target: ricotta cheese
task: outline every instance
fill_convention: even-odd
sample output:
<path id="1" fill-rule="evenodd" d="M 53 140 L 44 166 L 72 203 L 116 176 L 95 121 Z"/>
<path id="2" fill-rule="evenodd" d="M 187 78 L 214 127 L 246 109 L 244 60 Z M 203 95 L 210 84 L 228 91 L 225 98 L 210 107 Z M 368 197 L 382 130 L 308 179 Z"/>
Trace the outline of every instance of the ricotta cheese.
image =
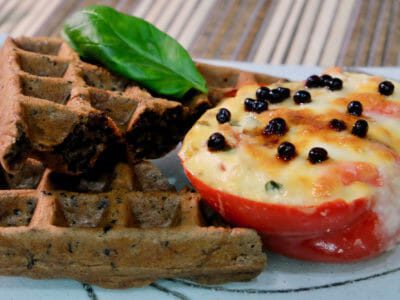
<path id="1" fill-rule="evenodd" d="M 269 104 L 269 110 L 260 113 L 244 111 L 244 98 L 255 98 L 255 92 L 258 86 L 250 85 L 240 88 L 235 97 L 225 99 L 215 108 L 207 111 L 193 127 L 185 138 L 180 154 L 188 171 L 205 183 L 219 190 L 256 201 L 299 206 L 314 206 L 326 201 L 340 199 L 349 202 L 362 198 L 374 200 L 376 213 L 381 217 L 388 220 L 385 230 L 392 232 L 400 229 L 400 173 L 399 169 L 400 129 L 400 85 L 394 82 L 395 90 L 391 97 L 378 94 L 378 85 L 383 79 L 378 77 L 352 73 L 333 74 L 343 80 L 343 89 L 331 92 L 328 88 L 306 88 L 303 82 L 290 82 L 268 86 L 272 89 L 281 86 L 291 89 L 291 96 L 298 90 L 307 90 L 311 95 L 312 102 L 299 105 L 295 104 L 292 97 L 278 104 Z M 282 136 L 266 137 L 261 133 L 270 120 L 277 117 L 285 119 L 289 130 Z M 287 162 L 277 159 L 277 146 L 285 140 L 295 145 L 297 154 L 295 158 Z M 219 132 L 225 136 L 228 146 L 225 151 L 208 151 L 207 140 L 213 132 Z M 307 159 L 309 150 L 314 147 L 323 147 L 328 153 L 329 159 L 319 164 L 311 164 Z M 370 126 L 366 138 L 361 138 L 351 134 L 352 125 L 359 119 L 365 119 Z M 347 114 L 347 104 L 354 100 L 361 101 L 364 110 L 360 117 Z M 231 121 L 220 125 L 216 119 L 216 115 L 220 108 L 227 108 L 231 113 Z M 329 127 L 329 121 L 335 118 L 346 122 L 347 129 L 339 132 Z M 272 180 L 282 186 L 279 192 L 270 192 L 266 190 L 266 183 Z"/>

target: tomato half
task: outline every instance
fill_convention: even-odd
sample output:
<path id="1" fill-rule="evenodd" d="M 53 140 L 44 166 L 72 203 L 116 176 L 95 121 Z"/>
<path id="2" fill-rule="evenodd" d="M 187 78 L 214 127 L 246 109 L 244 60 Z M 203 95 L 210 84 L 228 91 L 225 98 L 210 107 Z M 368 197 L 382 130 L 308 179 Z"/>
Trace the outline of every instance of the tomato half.
<path id="1" fill-rule="evenodd" d="M 333 232 L 327 232 L 316 237 L 306 238 L 302 236 L 298 237 L 273 236 L 265 234 L 262 234 L 264 245 L 269 249 L 287 256 L 306 260 L 328 262 L 351 262 L 376 256 L 382 252 L 385 247 L 384 239 L 378 235 L 379 229 L 379 224 L 378 219 L 375 213 L 368 211 L 353 223 Z"/>
<path id="2" fill-rule="evenodd" d="M 205 200 L 229 222 L 239 226 L 249 227 L 257 230 L 263 238 L 264 244 L 267 248 L 282 254 L 296 258 L 316 261 L 331 262 L 349 262 L 368 258 L 377 255 L 385 249 L 387 241 L 385 237 L 380 236 L 379 224 L 377 216 L 371 209 L 371 202 L 366 199 L 358 199 L 348 203 L 342 200 L 330 201 L 317 206 L 292 206 L 258 202 L 220 191 L 206 184 L 193 175 L 189 171 L 185 170 L 188 179 Z"/>

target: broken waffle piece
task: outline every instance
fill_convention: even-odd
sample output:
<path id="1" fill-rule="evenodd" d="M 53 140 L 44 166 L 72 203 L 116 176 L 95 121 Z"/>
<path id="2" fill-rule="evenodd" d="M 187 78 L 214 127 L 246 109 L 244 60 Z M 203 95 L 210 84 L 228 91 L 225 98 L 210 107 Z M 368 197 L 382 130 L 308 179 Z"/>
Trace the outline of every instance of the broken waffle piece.
<path id="1" fill-rule="evenodd" d="M 108 145 L 118 140 L 120 133 L 112 120 L 103 112 L 94 108 L 79 99 L 74 99 L 73 91 L 77 82 L 67 75 L 67 69 L 73 64 L 63 59 L 42 53 L 55 53 L 60 45 L 52 40 L 41 39 L 32 41 L 24 39 L 18 42 L 8 39 L 1 51 L 2 64 L 0 68 L 0 91 L 1 95 L 0 104 L 2 108 L 0 122 L 0 161 L 5 170 L 10 173 L 15 173 L 24 163 L 28 157 L 36 158 L 50 168 L 69 173 L 81 173 L 90 168 Z M 27 52 L 26 49 L 40 51 L 36 53 Z"/>
<path id="2" fill-rule="evenodd" d="M 79 176 L 70 181 L 47 169 L 37 188 L 17 190 L 10 187 L 0 191 L 0 274 L 24 276 L 35 278 L 70 278 L 108 288 L 124 288 L 147 285 L 161 278 L 186 278 L 200 282 L 213 284 L 231 281 L 249 280 L 259 274 L 265 266 L 266 258 L 262 251 L 260 238 L 255 231 L 249 229 L 208 226 L 203 220 L 199 205 L 199 194 L 187 191 L 175 192 L 157 169 L 147 161 L 136 165 L 118 164 L 112 172 L 91 177 Z M 90 191 L 94 185 L 96 192 Z"/>
<path id="3" fill-rule="evenodd" d="M 213 106 L 222 97 L 201 95 L 184 98 L 181 102 L 155 97 L 133 82 L 112 74 L 104 68 L 80 60 L 79 55 L 60 39 L 44 37 L 23 37 L 15 39 L 8 38 L 1 51 L 0 86 L 2 114 L 0 121 L 0 162 L 7 172 L 16 172 L 28 157 L 36 158 L 51 169 L 72 174 L 78 174 L 86 171 L 93 166 L 100 154 L 111 144 L 118 140 L 127 144 L 134 160 L 157 158 L 173 149 L 196 120 L 206 109 Z M 217 67 L 214 71 L 209 67 L 200 69 L 211 87 L 218 90 L 219 86 L 226 89 L 226 82 L 219 79 L 219 75 L 226 76 L 226 70 Z M 230 70 L 228 81 L 231 87 L 237 83 L 241 73 L 237 70 Z M 276 81 L 276 78 L 266 76 L 266 80 Z"/>
<path id="4" fill-rule="evenodd" d="M 28 159 L 22 167 L 17 173 L 13 174 L 8 174 L 0 165 L 0 191 L 4 189 L 14 190 L 15 189 L 34 189 L 39 183 L 41 179 L 45 169 L 42 163 L 32 159 Z"/>
<path id="5" fill-rule="evenodd" d="M 41 161 L 49 168 L 65 173 L 76 174 L 85 172 L 93 166 L 100 155 L 111 143 L 126 141 L 136 160 L 144 158 L 156 158 L 170 151 L 181 140 L 184 133 L 184 121 L 188 112 L 181 103 L 159 98 L 155 98 L 126 80 L 113 75 L 101 67 L 82 62 L 76 53 L 59 39 L 45 38 L 25 38 L 13 39 L 9 38 L 2 49 L 1 56 L 5 63 L 1 66 L 0 77 L 0 91 L 3 96 L 0 102 L 3 114 L 0 124 L 1 131 L 0 146 L 0 161 L 7 172 L 16 172 L 29 156 Z"/>

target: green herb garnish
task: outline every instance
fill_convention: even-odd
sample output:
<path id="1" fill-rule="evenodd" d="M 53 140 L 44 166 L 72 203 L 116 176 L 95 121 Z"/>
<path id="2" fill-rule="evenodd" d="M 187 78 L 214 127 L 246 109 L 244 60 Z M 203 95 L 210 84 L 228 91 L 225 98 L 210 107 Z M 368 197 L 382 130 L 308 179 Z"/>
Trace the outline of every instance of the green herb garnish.
<path id="1" fill-rule="evenodd" d="M 276 182 L 276 181 L 271 180 L 269 181 L 265 184 L 265 189 L 267 192 L 274 191 L 278 191 L 284 186 L 281 184 Z"/>
<path id="2" fill-rule="evenodd" d="M 63 37 L 82 57 L 99 62 L 111 70 L 140 84 L 144 87 L 158 94 L 178 98 L 182 98 L 189 90 L 193 89 L 207 93 L 206 82 L 195 66 L 189 54 L 178 42 L 143 19 L 121 13 L 110 7 L 95 5 L 84 8 L 77 12 L 65 21 L 63 32 Z"/>

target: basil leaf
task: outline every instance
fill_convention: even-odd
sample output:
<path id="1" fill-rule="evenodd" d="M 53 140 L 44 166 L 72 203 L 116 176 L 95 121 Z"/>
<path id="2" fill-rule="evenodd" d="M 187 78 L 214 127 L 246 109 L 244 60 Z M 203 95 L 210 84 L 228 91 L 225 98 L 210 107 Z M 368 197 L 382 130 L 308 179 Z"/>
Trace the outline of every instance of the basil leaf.
<path id="1" fill-rule="evenodd" d="M 265 184 L 265 188 L 267 192 L 272 191 L 276 191 L 280 190 L 283 186 L 282 184 L 276 182 L 276 181 L 271 180 L 269 181 Z"/>
<path id="2" fill-rule="evenodd" d="M 70 45 L 83 57 L 100 62 L 109 69 L 140 84 L 144 87 L 158 94 L 180 98 L 193 88 L 207 94 L 206 82 L 196 68 L 194 63 L 188 53 L 178 42 L 143 19 L 123 14 L 110 7 L 94 5 L 87 7 L 68 18 L 64 25 L 63 36 Z"/>

